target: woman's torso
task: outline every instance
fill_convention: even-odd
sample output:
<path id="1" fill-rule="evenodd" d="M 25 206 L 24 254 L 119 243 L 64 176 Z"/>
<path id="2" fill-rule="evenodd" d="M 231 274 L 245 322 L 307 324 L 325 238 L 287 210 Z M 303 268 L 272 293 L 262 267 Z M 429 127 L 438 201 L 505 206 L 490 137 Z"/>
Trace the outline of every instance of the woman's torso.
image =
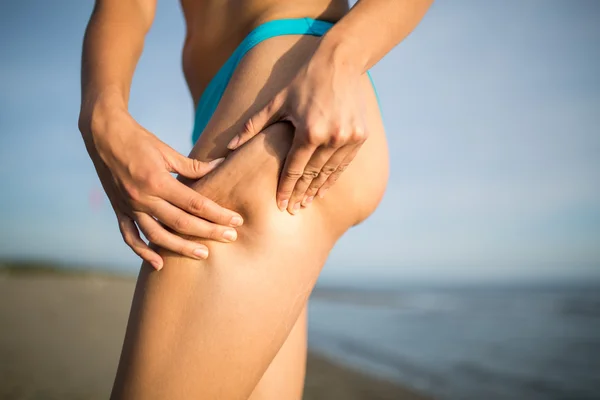
<path id="1" fill-rule="evenodd" d="M 275 19 L 307 17 L 335 22 L 341 18 L 348 10 L 347 0 L 306 0 L 302 1 L 260 0 L 181 0 L 182 7 L 186 24 L 186 35 L 182 55 L 182 63 L 184 74 L 194 101 L 197 101 L 210 80 L 247 34 L 254 28 L 262 23 Z"/>

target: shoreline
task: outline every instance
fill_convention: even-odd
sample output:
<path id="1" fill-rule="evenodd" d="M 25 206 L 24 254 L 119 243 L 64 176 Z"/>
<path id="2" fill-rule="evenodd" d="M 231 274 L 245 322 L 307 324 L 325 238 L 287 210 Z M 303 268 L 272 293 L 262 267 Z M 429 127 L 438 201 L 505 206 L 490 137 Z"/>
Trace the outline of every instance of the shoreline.
<path id="1" fill-rule="evenodd" d="M 0 399 L 43 398 L 59 398 L 67 400 L 76 398 L 101 399 L 108 398 L 119 355 L 136 278 L 92 271 L 72 270 L 37 264 L 32 267 L 13 266 L 8 263 L 0 263 L 0 327 L 0 358 L 6 362 L 0 363 Z M 309 348 L 304 400 L 345 399 L 349 400 L 384 399 L 424 400 L 428 398 L 396 383 L 384 380 L 334 361 Z"/>

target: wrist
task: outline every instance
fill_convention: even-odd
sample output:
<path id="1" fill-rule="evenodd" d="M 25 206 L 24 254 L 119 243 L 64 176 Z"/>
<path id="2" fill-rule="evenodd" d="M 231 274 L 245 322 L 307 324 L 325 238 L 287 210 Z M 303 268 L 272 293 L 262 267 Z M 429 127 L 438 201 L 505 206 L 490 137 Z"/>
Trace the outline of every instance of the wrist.
<path id="1" fill-rule="evenodd" d="M 117 113 L 122 114 L 123 112 L 127 113 L 127 104 L 125 98 L 120 91 L 116 89 L 109 88 L 105 90 L 94 94 L 89 94 L 82 99 L 78 125 L 81 133 L 85 139 L 93 135 L 97 135 L 103 132 L 107 122 Z"/>
<path id="2" fill-rule="evenodd" d="M 319 59 L 339 70 L 346 71 L 350 74 L 355 75 L 361 75 L 367 71 L 368 57 L 361 51 L 357 40 L 350 35 L 345 35 L 337 30 L 335 25 L 323 36 L 313 57 Z"/>

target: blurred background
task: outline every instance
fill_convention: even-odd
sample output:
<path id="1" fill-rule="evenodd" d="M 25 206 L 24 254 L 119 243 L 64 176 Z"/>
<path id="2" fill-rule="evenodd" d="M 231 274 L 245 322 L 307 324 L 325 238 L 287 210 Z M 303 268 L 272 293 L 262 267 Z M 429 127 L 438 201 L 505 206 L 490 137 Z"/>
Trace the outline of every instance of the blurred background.
<path id="1" fill-rule="evenodd" d="M 347 232 L 332 253 L 310 303 L 309 341 L 311 349 L 306 398 L 416 398 L 423 395 L 441 399 L 600 399 L 600 53 L 600 3 L 593 0 L 540 0 L 493 2 L 459 0 L 435 3 L 416 30 L 371 70 L 380 96 L 391 153 L 391 178 L 382 205 L 367 222 Z M 79 77 L 82 36 L 94 3 L 90 0 L 52 2 L 27 0 L 0 3 L 0 298 L 0 398 L 107 398 L 115 371 L 139 261 L 121 240 L 115 217 L 78 133 Z M 193 105 L 180 68 L 185 24 L 177 1 L 160 1 L 131 90 L 130 112 L 139 123 L 185 155 L 191 148 Z"/>

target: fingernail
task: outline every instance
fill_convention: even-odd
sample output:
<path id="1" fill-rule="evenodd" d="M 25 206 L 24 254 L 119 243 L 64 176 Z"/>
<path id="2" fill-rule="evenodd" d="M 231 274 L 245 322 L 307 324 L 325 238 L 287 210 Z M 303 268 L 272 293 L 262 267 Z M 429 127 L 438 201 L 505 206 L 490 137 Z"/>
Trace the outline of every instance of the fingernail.
<path id="1" fill-rule="evenodd" d="M 279 202 L 279 209 L 282 211 L 286 210 L 288 205 L 289 200 L 284 200 Z"/>
<path id="2" fill-rule="evenodd" d="M 300 202 L 297 202 L 294 206 L 294 212 L 298 211 L 300 208 Z"/>
<path id="3" fill-rule="evenodd" d="M 235 230 L 229 229 L 231 230 L 226 230 L 223 234 L 223 238 L 227 240 L 232 241 L 236 240 L 237 236 L 237 232 Z"/>
<path id="4" fill-rule="evenodd" d="M 235 216 L 231 219 L 230 224 L 230 225 L 237 226 L 241 226 L 243 223 L 243 219 L 239 216 Z"/>
<path id="5" fill-rule="evenodd" d="M 309 204 L 313 201 L 314 197 L 315 196 L 311 196 L 306 199 L 306 204 Z"/>
<path id="6" fill-rule="evenodd" d="M 229 143 L 227 146 L 228 149 L 233 150 L 238 145 L 239 141 L 239 137 L 236 135 Z"/>
<path id="7" fill-rule="evenodd" d="M 325 194 L 328 189 L 328 188 L 324 189 L 323 189 L 319 191 L 319 196 L 320 198 L 324 198 Z"/>
<path id="8" fill-rule="evenodd" d="M 208 256 L 208 252 L 206 249 L 202 248 L 198 248 L 193 251 L 193 254 L 197 257 L 202 259 L 206 259 Z"/>
<path id="9" fill-rule="evenodd" d="M 157 261 L 151 261 L 151 263 L 153 266 L 157 271 L 162 269 L 162 263 L 161 263 Z"/>

